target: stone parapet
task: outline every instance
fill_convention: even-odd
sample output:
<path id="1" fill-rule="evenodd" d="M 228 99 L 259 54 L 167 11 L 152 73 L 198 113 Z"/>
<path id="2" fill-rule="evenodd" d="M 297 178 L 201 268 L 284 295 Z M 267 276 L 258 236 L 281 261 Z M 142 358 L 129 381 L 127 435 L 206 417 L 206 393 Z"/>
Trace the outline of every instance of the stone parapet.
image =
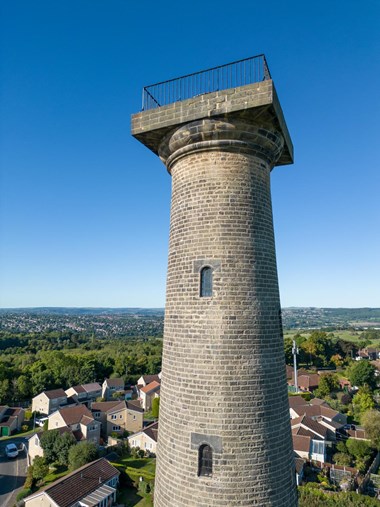
<path id="1" fill-rule="evenodd" d="M 293 162 L 293 147 L 276 91 L 272 80 L 266 80 L 261 82 L 239 87 L 201 95 L 196 97 L 132 115 L 131 127 L 132 135 L 157 154 L 162 140 L 172 129 L 176 129 L 181 125 L 205 118 L 218 117 L 222 119 L 227 118 L 231 119 L 236 118 L 280 132 L 284 139 L 284 148 L 280 158 L 276 161 L 276 165 L 288 164 Z"/>

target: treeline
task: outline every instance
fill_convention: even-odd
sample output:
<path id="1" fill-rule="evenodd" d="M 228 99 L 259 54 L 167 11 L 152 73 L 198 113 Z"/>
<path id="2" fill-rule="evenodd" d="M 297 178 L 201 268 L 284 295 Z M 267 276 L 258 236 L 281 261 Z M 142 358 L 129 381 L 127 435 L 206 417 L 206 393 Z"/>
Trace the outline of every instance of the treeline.
<path id="1" fill-rule="evenodd" d="M 0 404 L 19 401 L 27 400 L 44 390 L 59 388 L 66 389 L 71 386 L 97 381 L 102 383 L 104 378 L 115 377 L 123 377 L 127 383 L 134 383 L 143 374 L 154 374 L 161 370 L 162 340 L 155 338 L 140 338 L 136 339 L 126 338 L 105 340 L 84 334 L 65 332 L 38 333 L 11 335 L 2 331 L 0 335 Z"/>
<path id="2" fill-rule="evenodd" d="M 354 343 L 340 338 L 334 335 L 334 333 L 328 333 L 324 331 L 314 331 L 307 337 L 301 334 L 296 334 L 293 338 L 289 337 L 285 337 L 284 342 L 286 363 L 290 365 L 293 364 L 292 347 L 293 343 L 293 339 L 295 339 L 299 350 L 298 363 L 318 367 L 339 367 L 344 365 L 351 359 L 356 356 L 359 349 L 363 348 L 375 340 L 380 339 L 380 330 L 369 330 L 361 333 L 358 342 Z"/>

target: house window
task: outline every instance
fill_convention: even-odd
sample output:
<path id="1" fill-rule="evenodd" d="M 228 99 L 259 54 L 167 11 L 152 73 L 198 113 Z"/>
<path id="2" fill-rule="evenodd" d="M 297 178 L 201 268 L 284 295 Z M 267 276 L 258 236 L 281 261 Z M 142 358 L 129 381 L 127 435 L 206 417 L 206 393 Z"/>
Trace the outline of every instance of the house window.
<path id="1" fill-rule="evenodd" d="M 117 415 L 111 415 L 111 419 L 113 420 L 117 419 Z"/>
<path id="2" fill-rule="evenodd" d="M 199 449 L 198 462 L 198 476 L 212 476 L 212 448 L 208 445 L 201 445 Z"/>
<path id="3" fill-rule="evenodd" d="M 207 266 L 203 267 L 200 273 L 200 297 L 212 297 L 212 285 L 213 271 L 211 267 Z"/>
<path id="4" fill-rule="evenodd" d="M 115 425 L 112 427 L 113 431 L 119 431 L 121 429 L 120 426 L 116 425 Z"/>
<path id="5" fill-rule="evenodd" d="M 100 418 L 100 412 L 95 412 L 94 414 L 95 418 Z"/>
<path id="6" fill-rule="evenodd" d="M 324 442 L 322 441 L 318 441 L 312 440 L 312 450 L 313 454 L 318 454 L 323 455 L 324 453 Z"/>

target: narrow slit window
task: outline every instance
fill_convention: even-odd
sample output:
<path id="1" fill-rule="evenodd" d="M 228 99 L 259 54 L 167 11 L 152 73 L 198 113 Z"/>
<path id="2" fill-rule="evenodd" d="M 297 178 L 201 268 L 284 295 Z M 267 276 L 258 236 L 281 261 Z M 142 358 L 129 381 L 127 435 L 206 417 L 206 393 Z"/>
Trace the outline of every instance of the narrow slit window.
<path id="1" fill-rule="evenodd" d="M 208 445 L 202 445 L 199 449 L 199 457 L 198 472 L 198 476 L 211 476 L 212 474 L 212 459 L 213 461 L 212 452 L 212 448 Z"/>
<path id="2" fill-rule="evenodd" d="M 202 268 L 202 269 L 200 273 L 200 297 L 211 297 L 212 295 L 212 285 L 213 279 L 212 281 L 213 273 L 212 268 L 207 266 L 207 267 Z"/>

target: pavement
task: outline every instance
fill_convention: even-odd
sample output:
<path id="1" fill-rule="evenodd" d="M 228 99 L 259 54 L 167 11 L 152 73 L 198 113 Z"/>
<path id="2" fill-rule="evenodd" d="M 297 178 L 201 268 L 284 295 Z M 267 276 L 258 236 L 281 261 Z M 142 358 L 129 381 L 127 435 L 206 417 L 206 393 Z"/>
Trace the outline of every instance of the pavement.
<path id="1" fill-rule="evenodd" d="M 15 503 L 17 494 L 22 488 L 25 481 L 27 465 L 26 452 L 26 438 L 15 438 L 4 440 L 0 442 L 0 507 L 12 507 Z M 10 459 L 5 456 L 5 446 L 10 443 L 15 443 L 20 450 L 24 446 L 24 449 L 19 451 L 18 458 Z"/>

